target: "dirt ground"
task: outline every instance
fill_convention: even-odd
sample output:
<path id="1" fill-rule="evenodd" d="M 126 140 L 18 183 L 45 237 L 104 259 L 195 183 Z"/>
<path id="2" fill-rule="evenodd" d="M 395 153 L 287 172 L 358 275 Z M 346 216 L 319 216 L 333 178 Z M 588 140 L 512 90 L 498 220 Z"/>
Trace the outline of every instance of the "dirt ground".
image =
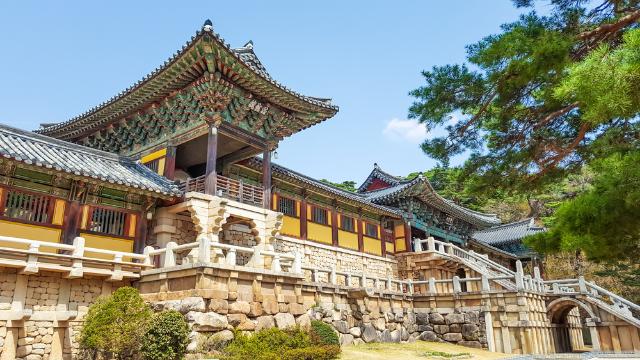
<path id="1" fill-rule="evenodd" d="M 349 346 L 343 347 L 340 360 L 387 360 L 391 359 L 408 360 L 426 360 L 430 358 L 424 354 L 429 351 L 438 351 L 452 354 L 459 353 L 470 353 L 472 360 L 490 360 L 508 357 L 514 355 L 509 354 L 490 352 L 486 350 L 476 349 L 464 347 L 446 343 L 437 343 L 417 341 L 413 343 L 397 344 L 380 343 L 364 344 L 356 346 Z"/>

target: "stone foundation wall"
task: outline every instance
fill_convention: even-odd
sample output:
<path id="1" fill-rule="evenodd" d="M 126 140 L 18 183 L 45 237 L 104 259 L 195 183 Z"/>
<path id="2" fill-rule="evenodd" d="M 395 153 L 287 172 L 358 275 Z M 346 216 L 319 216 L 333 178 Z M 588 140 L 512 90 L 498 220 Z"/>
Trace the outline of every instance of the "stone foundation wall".
<path id="1" fill-rule="evenodd" d="M 295 239 L 290 237 L 282 236 L 277 239 L 273 245 L 276 251 L 285 252 L 291 252 L 296 251 L 304 254 L 303 262 L 303 266 L 315 267 L 320 269 L 342 271 L 357 274 L 365 273 L 370 277 L 377 277 L 384 278 L 391 277 L 397 280 L 398 276 L 398 269 L 396 260 L 391 257 L 387 258 L 317 243 L 312 241 Z M 310 280 L 310 274 L 307 274 L 307 280 Z"/>
<path id="2" fill-rule="evenodd" d="M 43 271 L 36 275 L 22 275 L 17 273 L 15 269 L 0 268 L 0 360 L 31 360 L 70 359 L 78 352 L 77 336 L 81 328 L 83 318 L 89 307 L 99 296 L 109 294 L 114 289 L 129 284 L 125 282 L 105 282 L 103 278 L 89 277 L 78 279 L 67 279 L 62 274 Z"/>

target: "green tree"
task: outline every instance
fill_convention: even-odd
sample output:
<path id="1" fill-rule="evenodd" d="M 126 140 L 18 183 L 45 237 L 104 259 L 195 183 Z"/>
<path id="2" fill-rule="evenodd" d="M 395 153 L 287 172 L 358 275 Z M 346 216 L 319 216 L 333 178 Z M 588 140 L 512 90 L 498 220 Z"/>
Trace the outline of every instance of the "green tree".
<path id="1" fill-rule="evenodd" d="M 178 312 L 174 310 L 170 310 L 157 313 L 153 315 L 147 330 L 142 340 L 141 348 L 140 352 L 144 360 L 180 360 L 184 358 L 189 340 L 189 327 L 183 316 Z"/>
<path id="2" fill-rule="evenodd" d="M 81 332 L 80 343 L 83 350 L 95 355 L 110 356 L 116 359 L 131 359 L 136 357 L 140 347 L 140 340 L 145 332 L 152 313 L 139 294 L 137 290 L 131 287 L 121 287 L 108 296 L 99 298 L 89 309 L 84 321 L 84 325 Z"/>
<path id="3" fill-rule="evenodd" d="M 321 179 L 320 182 L 349 192 L 356 192 L 357 190 L 355 181 L 344 181 L 340 183 L 335 183 L 330 181 L 326 179 Z"/>
<path id="4" fill-rule="evenodd" d="M 606 0 L 598 2 L 583 0 L 549 0 L 552 9 L 549 15 L 542 16 L 532 11 L 515 22 L 503 25 L 501 33 L 489 36 L 467 47 L 467 64 L 438 66 L 422 73 L 427 84 L 410 92 L 416 99 L 409 111 L 409 117 L 417 119 L 429 128 L 445 127 L 446 136 L 429 139 L 422 144 L 422 149 L 430 156 L 446 164 L 451 156 L 470 151 L 471 155 L 463 171 L 469 176 L 476 177 L 479 189 L 490 192 L 501 189 L 531 191 L 562 179 L 567 173 L 579 171 L 584 164 L 596 157 L 606 155 L 623 147 L 628 149 L 632 140 L 639 137 L 637 115 L 640 108 L 640 89 L 637 85 L 640 41 L 637 27 L 640 11 L 637 0 Z M 516 7 L 533 7 L 533 0 L 515 0 Z M 460 114 L 458 122 L 451 124 L 451 114 Z"/>

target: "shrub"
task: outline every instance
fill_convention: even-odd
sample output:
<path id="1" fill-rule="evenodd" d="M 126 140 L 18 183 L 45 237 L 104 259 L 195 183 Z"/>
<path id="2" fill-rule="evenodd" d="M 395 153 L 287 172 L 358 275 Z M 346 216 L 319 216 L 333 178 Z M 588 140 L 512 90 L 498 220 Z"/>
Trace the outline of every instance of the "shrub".
<path id="1" fill-rule="evenodd" d="M 140 353 L 143 359 L 148 360 L 179 360 L 183 358 L 189 341 L 189 329 L 188 325 L 181 314 L 177 311 L 171 310 L 154 314 L 143 338 Z"/>
<path id="2" fill-rule="evenodd" d="M 339 345 L 339 340 L 338 336 L 334 330 L 331 326 L 321 321 L 313 320 L 311 323 L 310 335 L 313 344 L 320 345 Z"/>
<path id="3" fill-rule="evenodd" d="M 196 351 L 200 354 L 204 354 L 213 355 L 218 354 L 223 351 L 232 340 L 223 339 L 216 333 L 211 335 L 199 334 L 197 341 L 197 347 Z M 238 336 L 238 333 L 236 332 L 233 337 Z"/>
<path id="4" fill-rule="evenodd" d="M 80 344 L 86 354 L 100 355 L 117 359 L 133 359 L 140 348 L 140 340 L 152 315 L 150 308 L 146 305 L 136 289 L 129 287 L 121 287 L 109 296 L 99 298 L 88 310 L 80 336 Z"/>
<path id="5" fill-rule="evenodd" d="M 335 359 L 340 351 L 339 346 L 322 346 L 314 345 L 309 335 L 298 327 L 292 329 L 282 330 L 275 328 L 267 329 L 254 333 L 251 337 L 237 332 L 234 340 L 227 346 L 221 359 L 230 360 L 244 360 L 248 359 L 255 360 L 324 360 Z"/>

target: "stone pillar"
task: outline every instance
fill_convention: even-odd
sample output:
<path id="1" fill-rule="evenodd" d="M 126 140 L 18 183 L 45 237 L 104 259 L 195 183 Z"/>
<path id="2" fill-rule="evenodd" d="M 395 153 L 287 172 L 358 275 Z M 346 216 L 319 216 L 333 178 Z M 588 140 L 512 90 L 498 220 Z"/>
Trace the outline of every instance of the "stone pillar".
<path id="1" fill-rule="evenodd" d="M 6 327 L 6 334 L 4 340 L 4 344 L 2 348 L 2 352 L 0 356 L 0 360 L 14 360 L 18 357 L 16 355 L 18 344 L 19 332 L 20 328 L 16 327 Z"/>
<path id="2" fill-rule="evenodd" d="M 64 350 L 64 342 L 66 330 L 66 324 L 60 323 L 56 325 L 58 326 L 54 326 L 54 331 L 52 336 L 51 349 L 49 357 L 49 360 L 64 360 L 63 348 Z"/>

